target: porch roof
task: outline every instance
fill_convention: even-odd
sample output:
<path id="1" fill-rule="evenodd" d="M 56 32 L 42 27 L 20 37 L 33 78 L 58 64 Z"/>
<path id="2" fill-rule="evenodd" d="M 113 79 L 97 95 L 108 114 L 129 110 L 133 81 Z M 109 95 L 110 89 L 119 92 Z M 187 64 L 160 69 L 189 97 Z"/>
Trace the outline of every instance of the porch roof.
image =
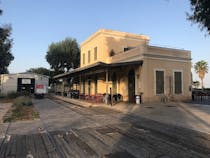
<path id="1" fill-rule="evenodd" d="M 141 65 L 143 64 L 143 60 L 137 60 L 135 61 L 122 62 L 112 63 L 108 64 L 103 62 L 97 62 L 93 64 L 83 67 L 80 67 L 73 70 L 69 72 L 57 75 L 52 78 L 57 79 L 65 77 L 71 77 L 79 74 L 82 73 L 94 70 L 96 70 L 110 68 L 123 66 L 134 65 Z"/>

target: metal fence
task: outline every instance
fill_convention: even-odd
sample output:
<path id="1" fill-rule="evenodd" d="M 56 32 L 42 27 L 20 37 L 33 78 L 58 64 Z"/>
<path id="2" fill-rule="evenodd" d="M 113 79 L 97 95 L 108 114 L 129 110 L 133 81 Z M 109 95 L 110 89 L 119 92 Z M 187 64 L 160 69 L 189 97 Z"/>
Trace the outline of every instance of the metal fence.
<path id="1" fill-rule="evenodd" d="M 210 92 L 209 91 L 195 90 L 192 92 L 192 101 L 203 102 L 209 102 L 210 104 Z"/>

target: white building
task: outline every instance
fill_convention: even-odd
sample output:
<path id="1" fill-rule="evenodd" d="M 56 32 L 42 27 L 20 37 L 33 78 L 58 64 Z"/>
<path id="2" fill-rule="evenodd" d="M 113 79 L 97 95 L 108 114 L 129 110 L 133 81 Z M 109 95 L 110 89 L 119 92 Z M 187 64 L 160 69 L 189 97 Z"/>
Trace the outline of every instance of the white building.
<path id="1" fill-rule="evenodd" d="M 30 93 L 34 93 L 37 85 L 43 85 L 46 87 L 48 87 L 49 81 L 49 77 L 47 76 L 33 73 L 29 73 L 27 72 L 25 73 L 8 74 L 4 74 L 0 75 L 0 93 L 3 94 L 7 94 L 10 92 L 17 92 L 26 91 Z"/>

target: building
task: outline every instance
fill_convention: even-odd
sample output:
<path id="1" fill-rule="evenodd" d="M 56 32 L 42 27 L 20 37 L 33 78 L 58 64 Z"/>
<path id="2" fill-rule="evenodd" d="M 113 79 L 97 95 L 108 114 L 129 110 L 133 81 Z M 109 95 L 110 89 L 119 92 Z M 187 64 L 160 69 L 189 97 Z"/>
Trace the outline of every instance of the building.
<path id="1" fill-rule="evenodd" d="M 93 96 L 99 94 L 111 94 L 121 94 L 123 102 L 124 101 L 134 102 L 136 96 L 141 96 L 143 102 L 158 102 L 168 100 L 189 100 L 191 95 L 190 89 L 191 83 L 191 52 L 186 50 L 162 47 L 154 46 L 149 45 L 149 37 L 144 35 L 135 34 L 110 30 L 101 29 L 88 38 L 81 44 L 80 67 L 70 72 L 58 75 L 53 78 L 64 81 L 61 85 L 57 84 L 57 90 L 63 91 L 67 91 L 68 87 L 64 86 L 74 77 L 73 89 L 79 90 L 81 96 Z"/>
<path id="2" fill-rule="evenodd" d="M 49 78 L 48 76 L 32 73 L 27 73 L 27 72 L 25 73 L 7 74 L 1 74 L 0 77 L 0 94 L 5 94 L 5 95 L 11 92 L 19 92 L 26 91 L 30 93 L 34 93 L 35 91 L 35 86 L 37 85 L 41 85 L 41 84 L 46 86 L 47 88 L 49 83 Z"/>

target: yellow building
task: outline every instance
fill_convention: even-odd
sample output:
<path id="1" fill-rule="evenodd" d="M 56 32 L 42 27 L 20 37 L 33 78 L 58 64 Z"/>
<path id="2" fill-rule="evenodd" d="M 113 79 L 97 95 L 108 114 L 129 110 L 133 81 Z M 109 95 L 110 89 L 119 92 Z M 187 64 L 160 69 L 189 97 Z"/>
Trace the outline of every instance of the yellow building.
<path id="1" fill-rule="evenodd" d="M 145 102 L 158 102 L 168 100 L 174 101 L 179 100 L 188 100 L 191 96 L 190 88 L 191 84 L 191 51 L 177 49 L 153 46 L 149 45 L 149 38 L 148 36 L 129 33 L 103 29 L 101 29 L 88 38 L 81 44 L 80 67 L 70 72 L 58 75 L 53 78 L 58 79 L 63 79 L 68 81 L 68 79 L 73 77 L 75 82 L 74 87 L 78 89 L 81 95 L 93 96 L 99 94 L 107 94 L 111 92 L 113 94 L 120 94 L 123 101 L 134 102 L 137 95 L 141 95 L 142 101 Z"/>

